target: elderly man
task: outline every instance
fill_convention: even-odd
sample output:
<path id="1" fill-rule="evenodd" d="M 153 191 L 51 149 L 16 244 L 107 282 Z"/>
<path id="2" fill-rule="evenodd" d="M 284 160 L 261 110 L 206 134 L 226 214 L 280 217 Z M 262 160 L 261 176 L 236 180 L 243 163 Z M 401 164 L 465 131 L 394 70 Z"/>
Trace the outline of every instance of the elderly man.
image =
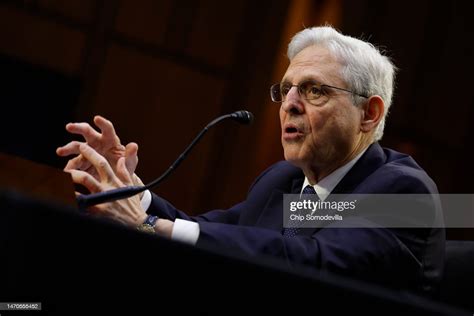
<path id="1" fill-rule="evenodd" d="M 316 269 L 329 271 L 403 288 L 415 289 L 429 293 L 435 291 L 442 267 L 444 246 L 444 231 L 436 228 L 419 229 L 376 227 L 283 229 L 283 193 L 303 193 L 316 194 L 323 200 L 333 193 L 437 193 L 436 185 L 411 157 L 380 146 L 377 142 L 382 137 L 385 118 L 391 102 L 395 69 L 391 62 L 369 43 L 341 34 L 330 27 L 315 27 L 296 34 L 289 45 L 288 52 L 290 64 L 281 82 L 270 87 L 272 100 L 280 103 L 281 137 L 285 160 L 270 167 L 259 176 L 251 186 L 246 200 L 227 210 L 215 210 L 192 218 L 161 198 L 148 192 L 141 196 L 91 207 L 90 211 L 113 218 L 133 227 L 146 225 L 157 234 L 191 244 L 210 244 L 240 251 L 250 255 L 269 255 L 281 258 L 291 265 L 300 264 L 310 265 Z M 87 123 L 67 124 L 68 132 L 84 135 L 86 143 L 72 142 L 57 150 L 60 156 L 78 154 L 64 169 L 71 173 L 74 181 L 85 186 L 93 193 L 141 182 L 134 172 L 137 162 L 137 145 L 132 143 L 122 147 L 111 122 L 97 116 L 95 122 L 102 132 L 97 132 Z"/>

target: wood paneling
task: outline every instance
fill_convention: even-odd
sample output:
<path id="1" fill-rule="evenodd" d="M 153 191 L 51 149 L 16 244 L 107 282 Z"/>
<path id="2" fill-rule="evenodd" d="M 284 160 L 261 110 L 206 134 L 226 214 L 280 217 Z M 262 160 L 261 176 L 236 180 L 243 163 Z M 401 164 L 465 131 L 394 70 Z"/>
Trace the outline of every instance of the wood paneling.
<path id="1" fill-rule="evenodd" d="M 268 99 L 268 90 L 275 58 L 278 52 L 276 50 L 281 34 L 282 20 L 274 17 L 285 17 L 288 5 L 288 1 L 259 1 L 258 4 L 254 2 L 246 7 L 243 28 L 240 32 L 236 44 L 237 49 L 230 73 L 228 85 L 223 99 L 222 112 L 229 112 L 242 109 L 247 109 L 254 113 L 256 120 L 252 126 L 236 128 L 229 125 L 222 127 L 220 133 L 216 134 L 215 145 L 211 157 L 212 161 L 208 166 L 207 174 L 209 178 L 207 191 L 201 193 L 201 204 L 204 208 L 227 207 L 239 202 L 244 199 L 249 187 L 257 175 L 264 170 L 255 168 L 261 157 L 254 157 L 254 152 L 258 146 L 268 146 L 267 142 L 259 143 L 257 129 L 265 120 L 272 118 L 264 117 L 264 105 Z"/>
<path id="2" fill-rule="evenodd" d="M 162 45 L 164 40 L 171 11 L 172 5 L 172 1 L 168 0 L 166 1 L 144 0 L 140 1 L 140 5 L 137 5 L 137 2 L 133 0 L 122 0 L 117 16 L 115 27 L 118 32 L 128 37 L 139 39 L 145 42 L 157 45 Z"/>
<path id="3" fill-rule="evenodd" d="M 186 53 L 213 65 L 225 68 L 230 68 L 236 59 L 235 55 L 247 48 L 245 47 L 238 47 L 238 41 L 240 33 L 244 28 L 246 10 L 251 2 L 239 0 L 234 1 L 230 4 L 224 1 L 209 0 L 201 1 L 200 5 L 197 9 L 195 21 L 191 30 L 190 37 L 185 49 Z"/>
<path id="4" fill-rule="evenodd" d="M 344 29 L 357 36 L 363 33 L 374 43 L 387 49 L 399 69 L 393 103 L 391 107 L 382 144 L 403 151 L 408 143 L 414 152 L 409 152 L 437 183 L 441 192 L 471 192 L 474 187 L 469 175 L 474 173 L 466 145 L 471 142 L 473 135 L 471 126 L 474 116 L 472 94 L 465 92 L 471 90 L 470 70 L 474 66 L 472 58 L 473 42 L 467 40 L 474 30 L 472 20 L 464 13 L 469 11 L 466 3 L 459 1 L 450 1 L 443 3 L 436 3 L 425 0 L 416 3 L 408 12 L 404 7 L 394 2 L 367 1 L 356 4 L 350 1 L 344 1 L 345 12 Z M 399 23 L 401 15 L 405 23 Z"/>
<path id="5" fill-rule="evenodd" d="M 0 51 L 6 54 L 18 57 L 33 63 L 48 67 L 72 75 L 79 73 L 82 60 L 82 56 L 85 40 L 85 36 L 82 32 L 57 24 L 57 23 L 15 8 L 4 6 L 0 6 L 0 19 L 2 23 L 0 30 Z"/>
<path id="6" fill-rule="evenodd" d="M 200 74 L 181 65 L 157 58 L 138 54 L 133 50 L 112 44 L 109 50 L 98 90 L 97 101 L 94 107 L 94 113 L 105 115 L 115 122 L 117 131 L 124 141 L 136 141 L 140 147 L 140 173 L 144 181 L 152 180 L 166 170 L 192 139 L 220 110 L 220 103 L 225 83 L 209 76 Z M 199 144 L 179 170 L 156 191 L 171 199 L 176 205 L 191 212 L 195 209 L 198 190 L 206 178 L 205 168 L 209 160 L 209 150 L 212 145 L 209 136 Z"/>
<path id="7" fill-rule="evenodd" d="M 246 0 L 235 1 L 232 6 L 218 1 L 140 1 L 140 5 L 130 0 L 104 0 L 93 2 L 72 1 L 68 3 L 52 0 L 21 2 L 10 1 L 1 10 L 6 11 L 4 20 L 11 24 L 11 38 L 5 35 L 4 48 L 0 50 L 21 58 L 79 76 L 83 80 L 82 93 L 77 114 L 78 118 L 91 120 L 94 114 L 103 114 L 114 121 L 122 139 L 138 141 L 140 148 L 140 173 L 145 180 L 150 180 L 163 172 L 201 128 L 218 115 L 240 109 L 252 110 L 259 120 L 262 102 L 267 98 L 267 88 L 275 54 L 275 46 L 280 35 L 281 18 L 286 12 L 287 0 L 254 2 Z M 213 129 L 181 167 L 158 191 L 189 212 L 199 212 L 209 207 L 228 206 L 244 197 L 246 190 L 256 174 L 252 152 L 256 145 L 256 125 L 246 129 L 233 123 Z M 245 172 L 240 172 L 244 161 L 250 161 Z M 47 42 L 38 45 L 46 36 L 54 45 Z M 31 37 L 37 45 L 28 46 Z M 18 31 L 19 24 L 27 31 Z M 10 44 L 12 38 L 20 42 Z"/>
<path id="8" fill-rule="evenodd" d="M 94 13 L 97 5 L 101 1 L 93 0 L 75 0 L 71 1 L 57 0 L 38 0 L 37 3 L 38 8 L 42 8 L 46 9 L 51 12 L 74 20 L 77 20 L 83 23 L 88 24 L 92 22 L 94 17 Z"/>

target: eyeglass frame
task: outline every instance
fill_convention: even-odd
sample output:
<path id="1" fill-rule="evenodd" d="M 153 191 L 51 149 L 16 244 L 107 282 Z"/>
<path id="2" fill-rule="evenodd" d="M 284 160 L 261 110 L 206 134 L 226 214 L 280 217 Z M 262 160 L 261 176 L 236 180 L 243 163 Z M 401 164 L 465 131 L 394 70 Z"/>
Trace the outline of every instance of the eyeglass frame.
<path id="1" fill-rule="evenodd" d="M 290 91 L 292 87 L 297 87 L 298 94 L 302 97 L 308 101 L 315 100 L 317 99 L 309 99 L 305 97 L 305 93 L 302 93 L 303 90 L 301 86 L 302 85 L 306 83 L 311 83 L 319 88 L 319 90 L 323 91 L 322 87 L 325 87 L 339 90 L 351 93 L 351 94 L 359 96 L 367 99 L 370 97 L 369 96 L 362 94 L 357 93 L 353 91 L 346 89 L 325 84 L 321 84 L 313 80 L 307 80 L 295 85 L 288 85 L 289 89 L 288 92 Z M 280 95 L 282 95 L 282 100 L 280 101 L 276 101 L 274 100 L 272 91 L 274 86 L 279 86 L 281 92 L 281 87 L 282 83 L 277 83 L 270 86 L 270 90 L 271 100 L 276 103 L 280 103 L 285 101 L 283 98 L 283 96 L 280 91 Z"/>

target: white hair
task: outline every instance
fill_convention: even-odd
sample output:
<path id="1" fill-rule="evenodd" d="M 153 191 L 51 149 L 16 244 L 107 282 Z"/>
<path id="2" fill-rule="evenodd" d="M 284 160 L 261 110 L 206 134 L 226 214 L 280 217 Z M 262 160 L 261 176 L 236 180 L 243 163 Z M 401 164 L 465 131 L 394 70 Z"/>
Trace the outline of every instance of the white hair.
<path id="1" fill-rule="evenodd" d="M 376 129 L 374 136 L 374 141 L 379 141 L 382 137 L 385 124 L 385 119 L 392 101 L 396 68 L 387 56 L 385 56 L 372 44 L 340 33 L 330 26 L 323 26 L 304 29 L 295 35 L 289 44 L 287 54 L 290 61 L 301 51 L 307 47 L 313 45 L 322 46 L 328 49 L 338 60 L 342 65 L 341 76 L 351 90 L 359 94 L 370 96 L 374 95 L 378 95 L 384 100 L 384 114 L 382 119 Z M 365 100 L 365 98 L 353 95 L 353 103 L 360 106 Z"/>

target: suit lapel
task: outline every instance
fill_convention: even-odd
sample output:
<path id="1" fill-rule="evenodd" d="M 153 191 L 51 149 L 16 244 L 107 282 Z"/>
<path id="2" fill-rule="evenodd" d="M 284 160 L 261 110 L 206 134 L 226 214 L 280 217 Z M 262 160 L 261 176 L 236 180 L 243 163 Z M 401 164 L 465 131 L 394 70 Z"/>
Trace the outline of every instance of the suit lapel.
<path id="1" fill-rule="evenodd" d="M 382 165 L 386 162 L 386 156 L 383 151 L 382 147 L 377 143 L 372 143 L 366 151 L 356 163 L 336 186 L 330 194 L 335 194 L 352 193 L 360 183 L 362 183 L 365 179 Z"/>
<path id="2" fill-rule="evenodd" d="M 275 230 L 281 231 L 283 226 L 283 194 L 299 194 L 301 190 L 302 185 L 304 181 L 304 175 L 299 176 L 294 178 L 293 177 L 291 185 L 289 189 L 273 189 L 267 202 L 261 214 L 261 215 L 257 221 L 256 226 L 267 228 Z"/>
<path id="3" fill-rule="evenodd" d="M 301 192 L 305 177 L 302 175 L 303 176 L 294 179 L 292 183 L 291 190 L 289 193 L 294 194 L 300 194 Z"/>
<path id="4" fill-rule="evenodd" d="M 372 173 L 385 163 L 386 159 L 386 156 L 381 147 L 378 143 L 372 143 L 366 151 L 356 163 L 336 186 L 326 200 L 329 201 L 333 200 L 332 195 L 335 194 L 339 194 L 352 193 L 357 187 L 361 183 Z M 298 235 L 311 236 L 322 228 L 303 228 L 299 230 Z"/>

